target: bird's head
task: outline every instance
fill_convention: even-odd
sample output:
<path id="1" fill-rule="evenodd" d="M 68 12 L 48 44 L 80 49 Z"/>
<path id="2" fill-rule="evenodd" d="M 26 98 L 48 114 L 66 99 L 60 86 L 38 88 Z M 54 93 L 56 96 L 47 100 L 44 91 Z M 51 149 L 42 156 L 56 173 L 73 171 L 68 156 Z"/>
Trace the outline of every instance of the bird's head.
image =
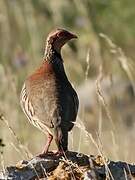
<path id="1" fill-rule="evenodd" d="M 56 50 L 59 54 L 60 52 L 60 51 L 63 45 L 69 41 L 70 40 L 74 38 L 76 38 L 78 37 L 74 34 L 66 30 L 62 29 L 57 29 L 55 30 L 50 33 L 49 34 L 47 38 L 47 43 L 51 44 L 54 50 Z"/>

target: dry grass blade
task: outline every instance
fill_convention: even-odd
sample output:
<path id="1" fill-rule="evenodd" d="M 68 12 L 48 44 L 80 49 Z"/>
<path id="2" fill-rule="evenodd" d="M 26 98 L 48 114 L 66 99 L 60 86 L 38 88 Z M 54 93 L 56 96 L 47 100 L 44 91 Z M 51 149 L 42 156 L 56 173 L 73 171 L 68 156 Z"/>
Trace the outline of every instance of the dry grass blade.
<path id="1" fill-rule="evenodd" d="M 71 171 L 71 175 L 73 179 L 76 179 L 72 168 L 71 164 L 69 164 L 69 167 Z M 64 155 L 63 161 L 64 159 L 65 157 L 65 159 L 68 163 L 68 159 L 64 151 L 63 155 Z"/>
<path id="2" fill-rule="evenodd" d="M 6 169 L 5 171 L 4 158 L 2 151 L 1 153 L 0 151 L 0 160 L 1 164 L 0 162 L 2 169 L 2 170 L 5 174 Z"/>
<path id="3" fill-rule="evenodd" d="M 30 163 L 30 164 L 35 172 L 36 176 L 37 176 L 36 179 L 39 180 L 40 180 L 40 178 L 37 171 L 33 165 L 33 164 Z"/>
<path id="4" fill-rule="evenodd" d="M 102 160 L 105 166 L 106 170 L 106 179 L 110 179 L 110 176 L 112 180 L 114 180 L 113 176 L 108 166 L 107 159 L 104 154 L 103 150 L 103 146 L 102 142 L 98 133 L 97 132 L 97 136 L 99 141 L 99 146 L 101 150 L 101 154 L 100 154 L 102 158 Z"/>
<path id="5" fill-rule="evenodd" d="M 132 61 L 128 58 L 126 56 L 122 49 L 112 42 L 112 40 L 106 35 L 102 33 L 100 33 L 99 36 L 105 40 L 108 44 L 110 48 L 110 52 L 116 56 L 116 58 L 120 64 L 121 67 L 126 74 L 129 79 L 133 89 L 134 93 L 135 96 L 135 90 L 134 79 L 132 69 L 132 63 L 129 61 Z M 133 70 L 134 72 L 134 69 Z"/>
<path id="6" fill-rule="evenodd" d="M 96 92 L 103 105 L 103 106 L 105 109 L 107 116 L 111 123 L 113 129 L 115 132 L 115 126 L 113 122 L 113 120 L 110 113 L 108 106 L 103 95 L 100 84 L 103 78 L 102 66 L 100 66 L 99 75 L 96 81 Z"/>
<path id="7" fill-rule="evenodd" d="M 126 170 L 124 168 L 125 180 L 128 180 L 128 176 Z"/>
<path id="8" fill-rule="evenodd" d="M 12 142 L 10 144 L 20 156 L 21 158 L 25 159 L 24 155 L 22 153 L 18 147 Z"/>
<path id="9" fill-rule="evenodd" d="M 134 96 L 135 94 L 135 89 L 134 82 L 134 78 L 130 69 L 130 65 L 129 67 L 130 63 L 129 65 L 127 58 L 121 48 L 118 48 L 118 51 L 120 55 L 118 58 L 118 59 L 123 70 L 124 70 L 128 77 L 130 81 L 134 91 Z"/>
<path id="10" fill-rule="evenodd" d="M 99 149 L 99 146 L 93 137 L 92 134 L 87 131 L 83 123 L 82 124 L 80 120 L 80 123 L 76 122 L 74 123 L 76 127 L 77 127 L 82 130 L 82 131 L 86 136 L 87 137 L 89 138 L 97 149 L 99 154 L 102 156 L 103 152 L 102 154 L 100 147 Z"/>
<path id="11" fill-rule="evenodd" d="M 75 125 L 77 127 L 83 131 L 85 133 L 87 137 L 89 137 L 92 142 L 95 146 L 97 148 L 98 152 L 102 158 L 105 165 L 107 171 L 105 172 L 109 172 L 106 174 L 110 174 L 110 175 L 112 178 L 113 179 L 112 175 L 109 169 L 107 164 L 106 159 L 103 154 L 102 150 L 98 144 L 97 144 L 92 135 L 88 132 L 83 124 L 84 123 L 80 124 L 76 122 Z"/>
<path id="12" fill-rule="evenodd" d="M 41 162 L 41 166 L 43 170 L 44 174 L 44 178 L 48 178 L 47 179 L 49 178 L 47 174 L 46 170 L 43 166 Z"/>
<path id="13" fill-rule="evenodd" d="M 89 49 L 86 56 L 86 63 L 87 67 L 86 65 L 85 77 L 85 81 L 87 81 L 88 77 L 88 75 L 90 67 L 90 49 Z"/>
<path id="14" fill-rule="evenodd" d="M 5 124 L 13 136 L 16 140 L 21 151 L 22 149 L 25 154 L 27 158 L 31 158 L 32 157 L 32 153 L 31 155 L 30 151 L 28 151 L 24 145 L 23 145 L 18 137 L 13 129 L 9 124 L 8 121 L 2 113 L 0 116 L 0 120 L 5 123 Z"/>

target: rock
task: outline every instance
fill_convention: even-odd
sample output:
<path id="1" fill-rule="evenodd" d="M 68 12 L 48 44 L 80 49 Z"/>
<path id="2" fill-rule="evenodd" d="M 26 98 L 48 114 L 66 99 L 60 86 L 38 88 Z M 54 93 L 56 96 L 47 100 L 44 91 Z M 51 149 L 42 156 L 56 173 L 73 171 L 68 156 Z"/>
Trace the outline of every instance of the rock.
<path id="1" fill-rule="evenodd" d="M 58 179 L 65 180 L 76 179 L 93 180 L 91 179 L 98 180 L 103 180 L 107 178 L 114 180 L 132 180 L 135 175 L 135 165 L 132 165 L 125 162 L 117 161 L 119 162 L 110 161 L 100 156 L 90 156 L 80 153 L 74 152 L 68 151 L 70 152 L 66 152 L 64 156 L 57 156 L 53 154 L 49 154 L 44 157 L 34 157 L 30 160 L 26 161 L 26 160 L 21 161 L 14 166 L 10 166 L 6 168 L 5 172 L 1 171 L 0 175 L 0 179 L 21 180 L 29 180 L 40 179 L 42 178 L 50 180 Z"/>

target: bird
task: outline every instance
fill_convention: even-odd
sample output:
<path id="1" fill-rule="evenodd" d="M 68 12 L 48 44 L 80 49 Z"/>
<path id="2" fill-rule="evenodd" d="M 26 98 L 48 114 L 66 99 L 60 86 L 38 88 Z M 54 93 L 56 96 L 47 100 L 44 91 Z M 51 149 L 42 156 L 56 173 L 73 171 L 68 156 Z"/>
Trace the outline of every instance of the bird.
<path id="1" fill-rule="evenodd" d="M 47 135 L 47 141 L 42 152 L 40 153 L 41 157 L 49 153 L 49 148 L 52 141 L 54 137 L 54 139 L 57 147 L 56 154 L 62 154 L 68 150 L 68 132 L 71 131 L 75 123 L 78 112 L 79 105 L 79 101 L 78 96 L 75 90 L 69 80 L 66 74 L 64 66 L 64 61 L 61 54 L 61 49 L 66 43 L 72 39 L 76 39 L 78 36 L 69 31 L 61 28 L 57 28 L 49 33 L 48 37 L 47 37 L 45 49 L 41 64 L 39 66 L 32 74 L 27 77 L 24 83 L 21 91 L 20 100 L 21 107 L 31 124 L 38 128 L 41 131 Z"/>

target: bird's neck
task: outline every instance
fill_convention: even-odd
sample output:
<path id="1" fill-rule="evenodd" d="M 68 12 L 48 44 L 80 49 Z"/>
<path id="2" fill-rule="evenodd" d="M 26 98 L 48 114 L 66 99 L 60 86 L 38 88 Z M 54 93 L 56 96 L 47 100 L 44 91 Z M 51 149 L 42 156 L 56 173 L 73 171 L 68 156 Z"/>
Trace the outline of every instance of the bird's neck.
<path id="1" fill-rule="evenodd" d="M 45 50 L 44 57 L 43 56 L 44 61 L 48 62 L 49 63 L 54 63 L 52 64 L 57 63 L 58 63 L 60 60 L 62 64 L 63 61 L 61 56 L 61 52 L 60 51 L 58 52 L 56 51 L 51 43 L 47 42 Z"/>
<path id="2" fill-rule="evenodd" d="M 68 81 L 67 77 L 65 73 L 63 62 L 63 60 L 60 53 L 55 50 L 51 44 L 47 44 L 45 51 L 44 58 L 44 59 L 43 63 L 48 64 L 48 63 L 52 65 L 54 71 L 58 79 L 62 79 L 64 81 Z"/>

